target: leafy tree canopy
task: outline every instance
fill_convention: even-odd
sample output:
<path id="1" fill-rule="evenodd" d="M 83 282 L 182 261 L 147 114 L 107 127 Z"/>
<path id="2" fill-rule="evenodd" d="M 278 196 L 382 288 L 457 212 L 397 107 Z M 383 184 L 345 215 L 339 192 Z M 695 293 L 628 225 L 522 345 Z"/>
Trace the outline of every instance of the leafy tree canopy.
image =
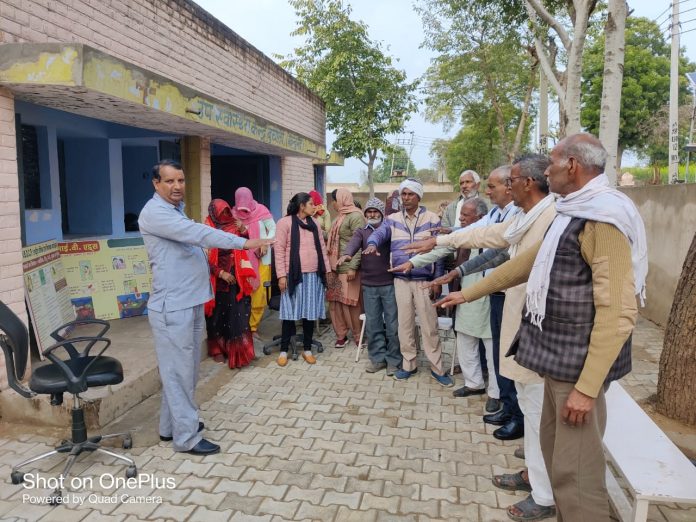
<path id="1" fill-rule="evenodd" d="M 384 53 L 380 44 L 370 39 L 367 26 L 363 22 L 351 20 L 351 8 L 339 0 L 290 0 L 300 21 L 293 34 L 305 37 L 304 45 L 294 50 L 294 54 L 281 64 L 321 97 L 326 107 L 327 125 L 336 135 L 333 147 L 345 156 L 358 158 L 367 165 L 369 177 L 378 151 L 388 145 L 387 137 L 402 131 L 405 123 L 417 107 L 414 91 L 417 83 L 408 83 L 405 72 L 394 67 L 391 58 Z"/>
<path id="2" fill-rule="evenodd" d="M 646 18 L 628 17 L 626 24 L 624 67 L 621 102 L 621 119 L 619 135 L 619 149 L 633 149 L 655 159 L 660 153 L 647 151 L 657 138 L 652 131 L 654 124 L 646 127 L 645 122 L 652 121 L 656 113 L 663 113 L 662 109 L 669 101 L 670 67 L 670 46 L 663 38 L 658 24 Z M 603 80 L 605 41 L 603 32 L 596 31 L 592 36 L 592 41 L 585 51 L 584 59 L 582 93 L 582 123 L 588 132 L 598 135 L 599 131 Z M 680 104 L 684 103 L 688 94 L 688 82 L 683 74 L 695 70 L 696 66 L 689 63 L 682 50 L 680 60 L 680 87 L 679 98 Z"/>

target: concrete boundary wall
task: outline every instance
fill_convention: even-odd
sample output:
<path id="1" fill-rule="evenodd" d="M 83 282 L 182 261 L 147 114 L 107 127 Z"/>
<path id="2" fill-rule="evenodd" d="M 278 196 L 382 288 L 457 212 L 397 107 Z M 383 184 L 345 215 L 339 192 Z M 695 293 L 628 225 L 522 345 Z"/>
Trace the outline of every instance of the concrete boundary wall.
<path id="1" fill-rule="evenodd" d="M 647 298 L 646 307 L 640 310 L 643 316 L 660 325 L 666 324 L 671 308 L 674 295 L 688 249 L 696 232 L 696 184 L 679 184 L 674 185 L 622 188 L 621 190 L 633 200 L 645 222 L 648 246 L 649 270 L 647 281 Z"/>

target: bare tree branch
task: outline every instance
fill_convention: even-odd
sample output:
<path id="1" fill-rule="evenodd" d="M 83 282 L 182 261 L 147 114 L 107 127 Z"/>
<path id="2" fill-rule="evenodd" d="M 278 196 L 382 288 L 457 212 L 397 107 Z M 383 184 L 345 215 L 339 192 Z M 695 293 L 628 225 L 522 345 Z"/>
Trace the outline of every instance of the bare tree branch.
<path id="1" fill-rule="evenodd" d="M 549 13 L 539 0 L 524 0 L 528 8 L 531 7 L 545 23 L 549 25 L 558 35 L 566 50 L 570 50 L 572 43 L 572 41 L 568 34 L 561 24 Z"/>

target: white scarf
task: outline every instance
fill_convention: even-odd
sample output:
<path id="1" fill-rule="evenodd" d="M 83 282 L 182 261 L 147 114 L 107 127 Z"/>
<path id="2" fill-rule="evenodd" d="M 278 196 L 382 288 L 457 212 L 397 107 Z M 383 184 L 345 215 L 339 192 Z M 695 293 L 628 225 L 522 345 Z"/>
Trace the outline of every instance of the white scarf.
<path id="1" fill-rule="evenodd" d="M 627 238 L 631 246 L 632 260 L 635 282 L 635 292 L 640 298 L 641 306 L 644 306 L 645 294 L 645 282 L 648 270 L 647 243 L 643 220 L 634 204 L 626 195 L 611 187 L 606 174 L 601 174 L 592 180 L 579 190 L 557 200 L 556 204 L 557 216 L 549 228 L 534 263 L 527 285 L 526 306 L 532 323 L 540 328 L 544 317 L 551 270 L 560 238 L 570 222 L 572 218 L 580 218 L 611 224 L 617 227 Z"/>
<path id="2" fill-rule="evenodd" d="M 522 211 L 517 213 L 503 235 L 503 238 L 511 245 L 509 249 L 510 256 L 514 257 L 518 249 L 518 244 L 539 216 L 549 207 L 554 203 L 555 199 L 553 195 L 549 194 L 530 209 L 528 213 Z"/>

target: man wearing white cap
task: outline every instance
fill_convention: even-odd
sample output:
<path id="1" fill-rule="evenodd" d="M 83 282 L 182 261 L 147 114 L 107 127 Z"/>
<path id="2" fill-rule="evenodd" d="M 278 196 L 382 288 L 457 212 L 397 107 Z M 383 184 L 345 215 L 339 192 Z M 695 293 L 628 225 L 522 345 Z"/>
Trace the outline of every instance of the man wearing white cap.
<path id="1" fill-rule="evenodd" d="M 416 315 L 419 320 L 422 337 L 422 345 L 431 366 L 431 376 L 441 385 L 447 387 L 453 386 L 453 380 L 443 371 L 441 350 L 437 326 L 437 314 L 431 303 L 431 293 L 436 296 L 440 294 L 440 288 L 424 289 L 422 283 L 438 277 L 444 272 L 443 260 L 406 273 L 394 273 L 394 286 L 398 308 L 399 336 L 402 358 L 402 368 L 393 375 L 398 380 L 408 379 L 417 372 L 417 350 L 415 324 Z M 432 231 L 440 226 L 440 218 L 434 213 L 419 205 L 423 195 L 423 185 L 417 179 L 409 178 L 400 184 L 400 194 L 402 201 L 402 210 L 387 217 L 382 225 L 368 238 L 368 247 L 364 250 L 363 255 L 379 255 L 378 246 L 389 242 L 393 267 L 406 262 L 412 256 L 403 251 L 404 247 L 412 242 L 430 237 Z"/>

